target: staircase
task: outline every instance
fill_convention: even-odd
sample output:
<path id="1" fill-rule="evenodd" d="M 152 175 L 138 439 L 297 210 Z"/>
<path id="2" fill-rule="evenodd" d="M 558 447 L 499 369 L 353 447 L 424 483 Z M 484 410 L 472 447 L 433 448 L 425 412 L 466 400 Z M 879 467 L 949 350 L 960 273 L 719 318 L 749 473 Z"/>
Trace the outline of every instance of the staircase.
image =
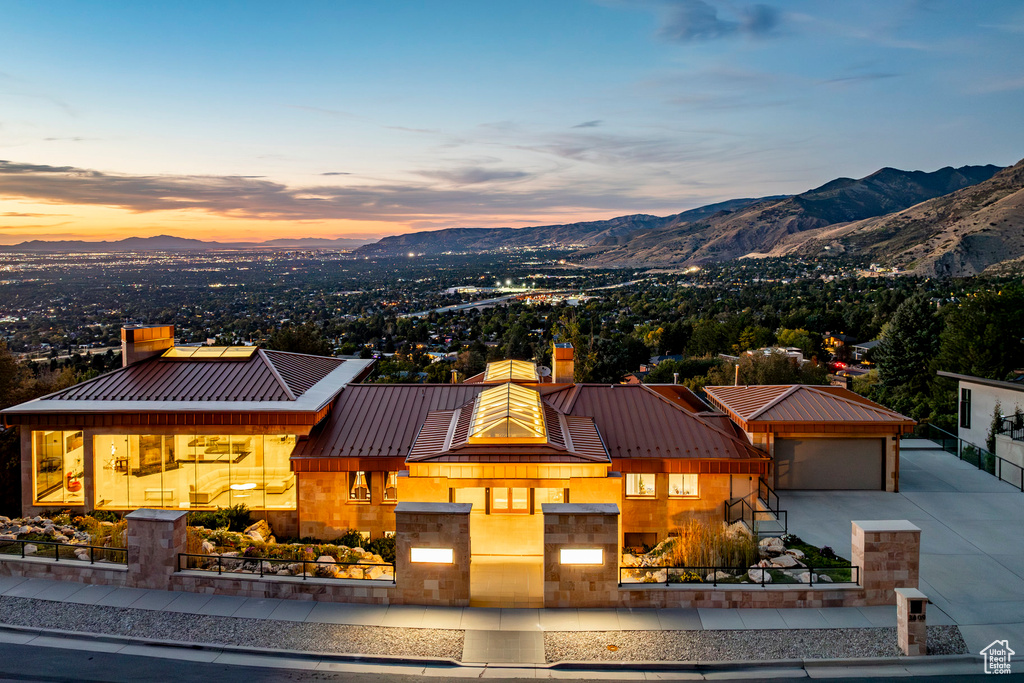
<path id="1" fill-rule="evenodd" d="M 753 498 L 753 504 L 746 498 L 735 498 L 725 502 L 725 520 L 727 524 L 742 522 L 757 538 L 780 536 L 788 533 L 788 518 L 787 511 L 780 509 L 778 496 L 767 484 L 763 479 L 759 479 L 757 496 Z"/>

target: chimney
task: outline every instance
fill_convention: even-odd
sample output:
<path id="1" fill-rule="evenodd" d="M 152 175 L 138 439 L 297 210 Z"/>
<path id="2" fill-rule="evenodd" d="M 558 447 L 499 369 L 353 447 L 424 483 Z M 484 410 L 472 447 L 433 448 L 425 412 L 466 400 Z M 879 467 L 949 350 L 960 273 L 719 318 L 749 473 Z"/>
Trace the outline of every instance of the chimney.
<path id="1" fill-rule="evenodd" d="M 674 385 L 678 385 L 679 381 L 679 373 L 674 371 L 673 376 L 673 383 Z"/>
<path id="2" fill-rule="evenodd" d="M 174 346 L 174 325 L 131 325 L 122 327 L 121 333 L 122 341 L 121 345 L 122 361 L 122 366 L 126 367 L 141 361 L 161 354 L 166 350 Z"/>
<path id="3" fill-rule="evenodd" d="M 737 363 L 735 367 L 735 375 L 734 386 L 739 386 L 740 370 L 739 364 L 737 360 Z"/>
<path id="4" fill-rule="evenodd" d="M 571 343 L 555 343 L 553 348 L 552 361 L 552 374 L 554 383 L 574 383 L 574 351 Z"/>
<path id="5" fill-rule="evenodd" d="M 457 384 L 458 382 L 458 371 L 454 369 L 451 372 L 451 383 L 453 384 Z"/>

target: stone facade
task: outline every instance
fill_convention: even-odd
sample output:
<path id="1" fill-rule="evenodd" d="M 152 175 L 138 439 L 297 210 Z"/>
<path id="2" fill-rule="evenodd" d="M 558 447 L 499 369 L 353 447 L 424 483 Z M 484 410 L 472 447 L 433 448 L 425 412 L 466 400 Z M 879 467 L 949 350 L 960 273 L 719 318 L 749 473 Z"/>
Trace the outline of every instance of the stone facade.
<path id="1" fill-rule="evenodd" d="M 861 569 L 861 581 L 867 604 L 895 604 L 894 589 L 899 588 L 918 588 L 920 557 L 920 529 L 906 520 L 852 521 L 852 540 L 851 563 Z"/>
<path id="2" fill-rule="evenodd" d="M 625 495 L 624 478 L 621 505 L 623 534 L 636 533 L 655 534 L 655 543 L 665 540 L 668 531 L 681 527 L 688 519 L 693 518 L 705 523 L 720 523 L 723 512 L 723 502 L 735 497 L 745 497 L 751 493 L 750 475 L 700 474 L 698 481 L 698 496 L 693 498 L 669 497 L 669 473 L 644 475 L 654 477 L 656 496 L 652 498 L 629 497 Z M 573 499 L 572 502 L 590 502 Z M 752 487 L 756 492 L 756 482 Z"/>
<path id="3" fill-rule="evenodd" d="M 140 588 L 171 589 L 171 577 L 177 569 L 178 555 L 187 551 L 187 511 L 151 509 L 142 508 L 126 515 L 127 525 L 126 542 L 127 546 L 128 580 L 126 585 Z"/>
<path id="4" fill-rule="evenodd" d="M 926 611 L 928 601 L 927 597 L 917 589 L 909 588 L 896 588 L 895 592 L 896 596 L 898 643 L 902 653 L 908 656 L 922 656 L 927 654 L 927 634 Z"/>
<path id="5" fill-rule="evenodd" d="M 714 587 L 697 585 L 674 585 L 626 584 L 620 589 L 617 604 L 609 606 L 636 608 L 765 608 L 777 609 L 786 608 L 818 608 L 867 606 L 863 589 L 858 586 L 823 588 L 797 588 L 792 585 L 745 586 L 739 585 Z"/>
<path id="6" fill-rule="evenodd" d="M 619 597 L 618 581 L 620 546 L 619 511 L 617 505 L 594 503 L 577 504 L 547 504 L 543 505 L 544 523 L 544 607 L 605 607 L 617 604 Z M 570 549 L 601 549 L 603 560 L 602 564 L 561 564 L 561 551 Z"/>
<path id="7" fill-rule="evenodd" d="M 51 559 L 35 558 L 22 558 L 15 556 L 0 560 L 0 576 L 13 576 L 77 582 L 85 584 L 122 586 L 126 584 L 128 575 L 127 567 L 122 565 L 96 564 L 74 560 L 61 560 L 57 562 Z"/>
<path id="8" fill-rule="evenodd" d="M 450 503 L 400 503 L 395 507 L 396 527 L 396 553 L 395 572 L 397 584 L 393 602 L 402 604 L 468 606 L 470 595 L 470 512 L 473 505 Z M 452 549 L 452 563 L 413 562 L 410 551 L 414 548 Z"/>
<path id="9" fill-rule="evenodd" d="M 370 478 L 370 502 L 349 502 L 349 472 L 298 472 L 297 476 L 299 520 L 299 536 L 316 538 L 328 541 L 339 537 L 350 529 L 370 533 L 371 538 L 377 538 L 395 530 L 395 502 L 383 502 L 384 493 L 385 472 L 372 472 Z"/>
<path id="10" fill-rule="evenodd" d="M 364 604 L 390 604 L 395 591 L 395 583 L 383 581 L 303 579 L 295 577 L 275 577 L 264 580 L 257 576 L 219 575 L 204 571 L 185 571 L 171 576 L 171 586 L 173 590 L 257 598 L 269 598 Z"/>

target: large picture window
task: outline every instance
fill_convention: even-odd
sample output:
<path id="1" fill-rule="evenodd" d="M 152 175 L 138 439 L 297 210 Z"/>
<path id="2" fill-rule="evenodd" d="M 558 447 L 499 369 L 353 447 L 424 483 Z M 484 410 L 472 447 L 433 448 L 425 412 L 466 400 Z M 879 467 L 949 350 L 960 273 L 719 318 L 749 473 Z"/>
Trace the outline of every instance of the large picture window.
<path id="1" fill-rule="evenodd" d="M 643 474 L 627 473 L 625 478 L 626 480 L 626 495 L 630 497 L 655 497 L 656 493 L 655 488 L 656 479 L 654 474 Z"/>
<path id="2" fill-rule="evenodd" d="M 84 448 L 83 433 L 79 431 L 32 431 L 33 490 L 34 505 L 63 504 L 84 504 Z"/>
<path id="3" fill-rule="evenodd" d="M 186 509 L 208 509 L 243 504 L 252 509 L 296 509 L 295 475 L 290 469 L 289 458 L 295 444 L 295 435 L 206 435 L 184 434 L 147 435 L 104 434 L 95 436 L 93 442 L 95 505 L 97 509 L 131 509 L 141 507 L 156 507 Z"/>
<path id="4" fill-rule="evenodd" d="M 698 474 L 669 474 L 669 497 L 696 497 L 699 495 L 698 488 Z"/>

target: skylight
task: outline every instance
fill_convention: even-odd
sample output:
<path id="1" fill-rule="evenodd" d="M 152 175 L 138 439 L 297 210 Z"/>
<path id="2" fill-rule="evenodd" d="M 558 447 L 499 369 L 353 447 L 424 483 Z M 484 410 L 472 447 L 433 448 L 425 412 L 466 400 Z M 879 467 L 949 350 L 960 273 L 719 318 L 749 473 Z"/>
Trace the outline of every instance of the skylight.
<path id="1" fill-rule="evenodd" d="M 535 382 L 539 381 L 536 364 L 527 361 L 515 360 L 502 360 L 487 364 L 484 380 L 485 382 L 498 381 L 514 381 Z"/>
<path id="2" fill-rule="evenodd" d="M 530 443 L 539 443 L 546 442 L 546 426 L 539 392 L 509 382 L 486 390 L 480 393 L 476 401 L 469 438 L 469 442 Z"/>
<path id="3" fill-rule="evenodd" d="M 162 354 L 162 359 L 173 360 L 244 360 L 250 358 L 257 350 L 256 346 L 176 346 L 169 349 Z"/>

